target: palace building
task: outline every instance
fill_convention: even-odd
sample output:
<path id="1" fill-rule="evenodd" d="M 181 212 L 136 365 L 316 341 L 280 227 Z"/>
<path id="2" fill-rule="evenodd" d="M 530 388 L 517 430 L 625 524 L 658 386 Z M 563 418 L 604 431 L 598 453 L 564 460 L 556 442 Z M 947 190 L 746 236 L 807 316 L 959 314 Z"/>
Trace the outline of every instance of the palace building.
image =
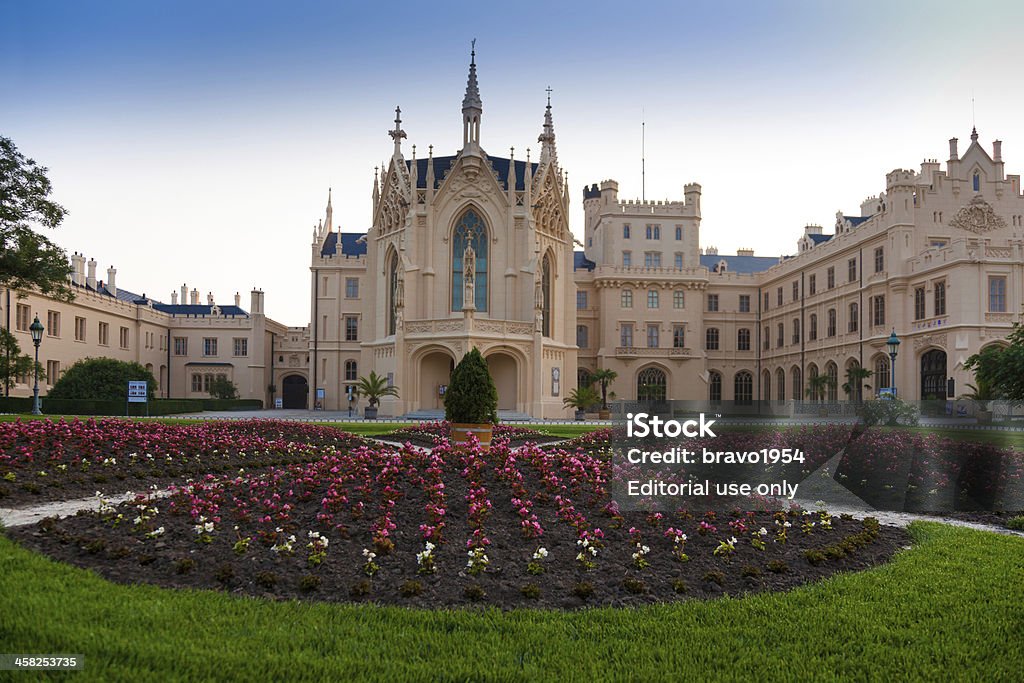
<path id="1" fill-rule="evenodd" d="M 35 312 L 48 327 L 43 364 L 55 375 L 79 358 L 101 355 L 138 361 L 154 370 L 164 397 L 203 397 L 211 377 L 223 374 L 235 382 L 244 398 L 283 399 L 284 408 L 346 409 L 356 380 L 374 371 L 399 388 L 400 397 L 382 400 L 381 415 L 432 417 L 443 411 L 443 395 L 455 363 L 473 346 L 482 351 L 495 381 L 504 417 L 568 418 L 562 399 L 599 367 L 618 373 L 611 388 L 619 400 L 803 401 L 814 376 L 828 375 L 827 401 L 869 398 L 893 383 L 885 342 L 894 330 L 902 342 L 895 366 L 896 387 L 903 399 L 939 399 L 962 392 L 973 377 L 962 367 L 967 358 L 990 344 L 1003 344 L 1024 303 L 1024 208 L 1019 175 L 1006 175 L 998 139 L 985 149 L 974 130 L 963 153 L 956 138 L 949 141 L 949 160 L 926 159 L 917 170 L 892 170 L 878 194 L 865 199 L 855 214 L 837 213 L 833 231 L 807 225 L 789 256 L 722 255 L 700 243 L 701 185 L 690 182 L 675 201 L 622 200 L 614 179 L 583 187 L 583 242 L 569 231 L 570 190 L 567 176 L 559 163 L 550 97 L 539 119 L 538 155 L 489 155 L 474 51 L 462 104 L 462 148 L 448 157 L 406 148 L 407 136 L 396 108 L 390 160 L 373 174 L 372 213 L 367 231 L 342 232 L 335 225 L 330 191 L 325 216 L 314 229 L 311 246 L 309 326 L 288 328 L 265 317 L 262 292 L 253 292 L 250 310 L 200 301 L 185 288 L 168 305 L 116 288 L 112 269 L 106 283 L 96 281 L 95 262 L 72 256 L 74 303 L 56 303 L 32 293 L 0 302 L 23 350 L 31 349 L 27 328 Z M 842 390 L 852 367 L 870 369 L 871 377 Z M 24 396 L 32 387 L 20 382 L 12 393 Z"/>

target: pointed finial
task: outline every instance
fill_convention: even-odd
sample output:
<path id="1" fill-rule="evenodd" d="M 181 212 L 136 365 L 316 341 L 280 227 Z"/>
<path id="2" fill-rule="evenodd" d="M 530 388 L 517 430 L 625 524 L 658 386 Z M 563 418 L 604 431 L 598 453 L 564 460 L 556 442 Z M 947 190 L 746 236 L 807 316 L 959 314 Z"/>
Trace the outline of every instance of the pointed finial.
<path id="1" fill-rule="evenodd" d="M 395 128 L 388 133 L 394 141 L 395 147 L 394 154 L 399 157 L 401 153 L 401 140 L 407 137 L 406 133 L 401 129 L 401 112 L 400 107 L 396 106 Z"/>
<path id="2" fill-rule="evenodd" d="M 429 155 L 432 159 L 432 154 L 433 146 L 432 144 L 428 146 L 428 157 Z"/>
<path id="3" fill-rule="evenodd" d="M 976 141 L 978 138 L 978 133 L 976 127 L 972 127 L 972 131 L 971 138 L 972 141 Z"/>
<path id="4" fill-rule="evenodd" d="M 475 46 L 476 38 L 471 39 L 471 65 L 475 65 Z"/>
<path id="5" fill-rule="evenodd" d="M 547 105 L 550 109 L 551 103 L 551 96 L 552 89 L 549 85 L 546 89 L 547 95 Z"/>

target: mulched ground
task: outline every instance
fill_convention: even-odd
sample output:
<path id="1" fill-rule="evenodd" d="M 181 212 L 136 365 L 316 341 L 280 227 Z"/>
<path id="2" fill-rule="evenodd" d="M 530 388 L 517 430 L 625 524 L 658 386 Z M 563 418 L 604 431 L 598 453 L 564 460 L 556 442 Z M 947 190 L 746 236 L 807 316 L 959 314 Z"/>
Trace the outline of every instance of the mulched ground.
<path id="1" fill-rule="evenodd" d="M 407 443 L 424 448 L 433 448 L 451 435 L 447 423 L 440 422 L 406 428 L 378 436 L 377 438 L 393 442 Z M 497 425 L 494 431 L 494 438 L 500 438 L 507 439 L 511 447 L 515 448 L 531 443 L 539 445 L 543 445 L 566 441 L 563 437 L 556 437 L 543 434 L 537 431 L 522 427 L 503 425 Z"/>
<path id="2" fill-rule="evenodd" d="M 149 540 L 131 527 L 136 508 L 127 503 L 117 508 L 125 517 L 118 525 L 91 512 L 5 532 L 27 547 L 121 583 L 149 583 L 172 588 L 203 588 L 266 598 L 364 602 L 434 608 L 476 604 L 505 608 L 532 607 L 569 609 L 595 605 L 622 606 L 790 589 L 841 572 L 866 569 L 890 560 L 896 551 L 911 544 L 909 535 L 902 529 L 881 526 L 874 538 L 845 557 L 833 549 L 845 539 L 863 537 L 863 522 L 834 517 L 831 530 L 800 531 L 801 521 L 821 519 L 789 512 L 789 539 L 785 544 L 768 542 L 765 552 L 750 546 L 750 532 L 733 534 L 724 515 L 714 521 L 720 529 L 716 535 L 702 536 L 697 532 L 698 519 L 669 515 L 654 524 L 642 513 L 625 513 L 618 522 L 600 511 L 606 501 L 577 501 L 577 506 L 606 534 L 593 571 L 584 570 L 574 559 L 578 551 L 575 530 L 555 518 L 556 506 L 531 475 L 526 477 L 544 533 L 541 539 L 524 539 L 509 500 L 509 488 L 493 477 L 486 482 L 495 507 L 484 528 L 492 543 L 488 551 L 491 566 L 480 576 L 466 576 L 465 540 L 469 535 L 465 481 L 451 465 L 444 475 L 449 497 L 445 543 L 436 552 L 437 574 L 419 575 L 415 554 L 424 548 L 417 527 L 423 519 L 424 494 L 412 487 L 395 507 L 394 552 L 376 559 L 380 569 L 371 579 L 364 573 L 362 551 L 370 545 L 372 514 L 352 520 L 346 514 L 344 535 L 334 528 L 324 532 L 330 540 L 326 561 L 313 568 L 307 563 L 306 533 L 317 528 L 315 516 L 321 509 L 319 492 L 313 492 L 290 513 L 293 521 L 283 531 L 298 536 L 293 557 L 277 555 L 257 539 L 243 556 L 232 551 L 236 535 L 227 514 L 210 544 L 196 543 L 192 518 L 180 507 L 188 500 L 182 496 L 153 502 L 161 510 L 155 522 L 167 528 L 164 536 Z M 669 525 L 682 529 L 690 536 L 685 550 L 691 561 L 681 562 L 672 555 L 672 542 L 662 534 Z M 636 550 L 627 530 L 636 526 L 650 548 L 648 568 L 638 569 L 631 555 Z M 712 555 L 721 537 L 741 536 L 735 554 L 729 560 Z M 752 531 L 764 525 L 772 534 L 778 528 L 772 513 L 758 513 L 744 520 Z M 540 545 L 549 551 L 541 576 L 528 573 L 531 556 Z M 833 555 L 812 564 L 804 552 L 831 549 Z M 169 510 L 172 499 L 180 505 L 177 515 Z M 536 586 L 536 596 L 525 595 L 528 586 Z"/>

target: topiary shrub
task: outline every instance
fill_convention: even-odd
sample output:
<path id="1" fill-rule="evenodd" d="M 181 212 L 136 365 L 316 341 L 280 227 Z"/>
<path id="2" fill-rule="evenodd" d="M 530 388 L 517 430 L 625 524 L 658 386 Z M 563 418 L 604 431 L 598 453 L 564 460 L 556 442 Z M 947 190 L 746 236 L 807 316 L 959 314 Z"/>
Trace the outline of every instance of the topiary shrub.
<path id="1" fill-rule="evenodd" d="M 497 424 L 497 392 L 485 360 L 477 349 L 473 347 L 463 358 L 454 369 L 444 399 L 446 420 L 453 423 Z"/>
<path id="2" fill-rule="evenodd" d="M 47 395 L 47 399 L 83 399 L 127 401 L 128 381 L 146 381 L 149 397 L 153 400 L 157 383 L 152 373 L 137 362 L 128 362 L 107 358 L 87 358 L 75 363 L 64 372 Z"/>

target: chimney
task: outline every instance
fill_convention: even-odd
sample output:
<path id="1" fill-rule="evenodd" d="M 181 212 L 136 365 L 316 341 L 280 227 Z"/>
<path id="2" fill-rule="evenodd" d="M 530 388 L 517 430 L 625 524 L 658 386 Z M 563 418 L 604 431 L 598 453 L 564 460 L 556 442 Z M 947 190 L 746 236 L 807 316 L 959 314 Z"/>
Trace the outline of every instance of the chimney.
<path id="1" fill-rule="evenodd" d="M 110 266 L 107 271 L 108 276 L 107 287 L 108 290 L 111 295 L 116 298 L 117 294 L 116 283 L 116 269 L 112 266 Z"/>
<path id="2" fill-rule="evenodd" d="M 208 292 L 207 299 L 207 305 L 212 306 L 214 305 L 214 297 L 212 293 L 213 292 Z"/>
<path id="3" fill-rule="evenodd" d="M 1001 144 L 1002 144 L 1000 140 L 994 140 L 993 143 L 993 161 L 997 162 L 997 163 L 1002 161 L 1001 154 Z"/>
<path id="4" fill-rule="evenodd" d="M 96 286 L 96 272 L 97 262 L 93 259 L 88 260 L 88 274 L 86 280 L 86 285 L 90 288 L 95 290 Z"/>
<path id="5" fill-rule="evenodd" d="M 820 225 L 810 224 L 805 226 L 805 235 L 822 235 L 822 228 Z"/>
<path id="6" fill-rule="evenodd" d="M 705 254 L 708 255 L 717 255 L 718 251 L 717 247 L 710 246 L 705 249 Z"/>
<path id="7" fill-rule="evenodd" d="M 180 291 L 180 296 L 181 304 L 183 305 L 187 304 L 188 300 L 188 293 L 187 284 L 182 284 Z"/>
<path id="8" fill-rule="evenodd" d="M 234 297 L 234 304 L 236 307 L 240 307 L 241 303 L 241 299 L 240 295 L 237 291 Z"/>
<path id="9" fill-rule="evenodd" d="M 951 138 L 949 141 L 950 156 L 950 160 L 958 160 L 958 153 L 957 148 L 958 138 Z"/>
<path id="10" fill-rule="evenodd" d="M 196 288 L 192 288 L 190 295 L 190 305 L 199 305 L 199 298 L 200 294 Z"/>
<path id="11" fill-rule="evenodd" d="M 84 286 L 85 282 L 85 276 L 84 272 L 85 266 L 85 257 L 75 252 L 71 258 L 72 272 L 71 276 L 73 285 Z"/>
<path id="12" fill-rule="evenodd" d="M 737 249 L 737 256 L 750 256 L 750 257 L 754 256 L 754 250 L 750 248 L 746 248 L 742 249 Z"/>
<path id="13" fill-rule="evenodd" d="M 178 292 L 174 291 L 172 291 L 171 296 L 171 301 L 172 305 L 177 305 L 178 303 Z"/>
<path id="14" fill-rule="evenodd" d="M 250 314 L 263 314 L 263 301 L 264 293 L 260 290 L 253 289 L 251 292 L 251 299 Z"/>

